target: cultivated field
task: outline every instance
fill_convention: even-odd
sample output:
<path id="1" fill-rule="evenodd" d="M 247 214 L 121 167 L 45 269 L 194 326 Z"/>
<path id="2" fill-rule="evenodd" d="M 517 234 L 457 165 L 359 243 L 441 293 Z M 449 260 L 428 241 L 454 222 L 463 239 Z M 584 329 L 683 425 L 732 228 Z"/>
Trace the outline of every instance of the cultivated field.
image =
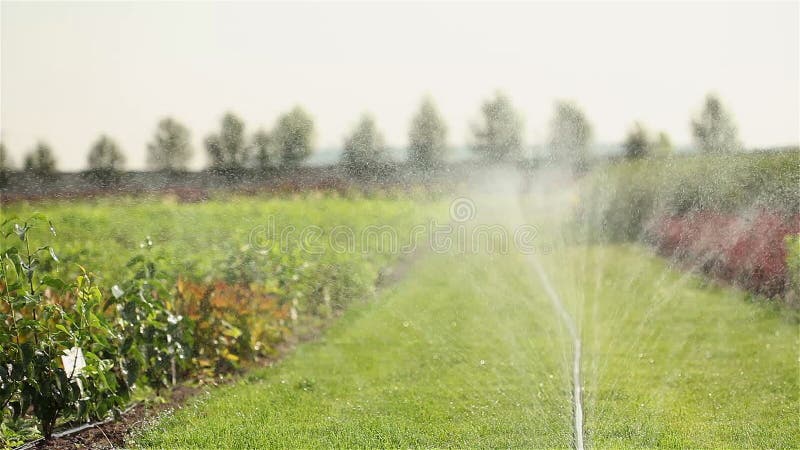
<path id="1" fill-rule="evenodd" d="M 593 217 L 626 218 L 613 200 L 626 193 L 615 189 L 611 201 L 598 202 L 597 177 L 578 184 L 560 182 L 561 173 L 546 172 L 524 185 L 513 172 L 488 173 L 454 196 L 382 192 L 373 194 L 314 192 L 266 198 L 220 194 L 200 203 L 180 203 L 176 198 L 94 200 L 81 203 L 21 203 L 4 207 L 4 317 L 9 326 L 1 337 L 15 387 L 3 401 L 26 414 L 3 418 L 7 446 L 79 421 L 98 420 L 137 401 L 169 400 L 174 385 L 190 386 L 194 395 L 182 407 L 135 426 L 124 442 L 145 447 L 644 447 L 792 447 L 799 444 L 798 314 L 785 300 L 793 290 L 788 284 L 763 296 L 760 284 L 747 284 L 696 263 L 696 253 L 671 253 L 653 235 L 668 208 L 666 197 L 655 196 L 629 236 L 606 235 Z M 68 361 L 40 362 L 28 354 L 35 348 L 85 359 L 80 386 L 64 390 L 60 375 L 70 368 Z M 770 209 L 793 224 L 791 195 L 762 195 L 747 211 Z M 697 207 L 669 212 L 674 221 L 698 213 Z M 527 226 L 535 232 L 531 242 L 520 242 L 515 233 Z M 449 225 L 447 246 L 430 224 Z M 792 247 L 783 247 L 781 267 L 791 266 Z M 287 344 L 315 335 L 285 356 Z M 53 386 L 34 396 L 31 386 Z M 775 272 L 791 284 L 791 271 Z M 32 375 L 22 380 L 12 375 L 26 370 Z M 742 208 L 712 209 L 732 214 Z"/>

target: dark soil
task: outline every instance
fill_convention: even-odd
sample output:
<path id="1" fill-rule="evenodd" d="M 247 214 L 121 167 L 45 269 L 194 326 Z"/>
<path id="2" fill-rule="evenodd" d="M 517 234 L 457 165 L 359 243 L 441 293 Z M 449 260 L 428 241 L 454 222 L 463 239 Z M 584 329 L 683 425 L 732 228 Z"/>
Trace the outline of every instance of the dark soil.
<path id="1" fill-rule="evenodd" d="M 67 436 L 39 442 L 34 448 L 41 449 L 71 449 L 82 448 L 101 449 L 124 448 L 126 438 L 133 429 L 144 424 L 147 419 L 154 417 L 162 412 L 179 407 L 188 399 L 202 391 L 208 387 L 180 385 L 172 389 L 168 399 L 162 403 L 155 402 L 141 403 L 134 406 L 122 416 L 122 420 L 103 423 Z"/>

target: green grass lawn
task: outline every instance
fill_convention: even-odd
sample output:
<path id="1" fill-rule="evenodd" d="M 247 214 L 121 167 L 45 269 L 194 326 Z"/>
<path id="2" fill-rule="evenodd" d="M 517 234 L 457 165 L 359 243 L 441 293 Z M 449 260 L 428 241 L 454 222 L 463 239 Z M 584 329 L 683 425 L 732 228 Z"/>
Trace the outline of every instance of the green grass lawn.
<path id="1" fill-rule="evenodd" d="M 547 264 L 560 291 L 571 292 L 565 297 L 579 313 L 584 343 L 584 363 L 583 372 L 587 443 L 597 447 L 703 447 L 785 448 L 800 446 L 800 408 L 798 376 L 798 321 L 795 313 L 765 304 L 757 304 L 737 289 L 705 285 L 700 277 L 672 270 L 665 261 L 636 246 L 567 248 L 555 253 Z"/>
<path id="2" fill-rule="evenodd" d="M 350 308 L 321 340 L 300 346 L 295 353 L 275 367 L 254 371 L 236 384 L 216 389 L 135 436 L 137 444 L 147 447 L 463 447 L 567 447 L 572 446 L 571 345 L 528 258 L 517 253 L 456 255 L 428 253 L 421 257 L 403 281 Z M 546 242 L 553 251 L 538 257 L 559 295 L 575 318 L 583 340 L 582 372 L 586 445 L 592 447 L 797 447 L 800 443 L 800 403 L 798 399 L 798 326 L 797 313 L 753 301 L 736 289 L 710 286 L 638 246 L 593 246 L 573 244 L 550 224 L 542 228 L 541 242 Z M 528 220 L 547 220 L 533 211 Z"/>

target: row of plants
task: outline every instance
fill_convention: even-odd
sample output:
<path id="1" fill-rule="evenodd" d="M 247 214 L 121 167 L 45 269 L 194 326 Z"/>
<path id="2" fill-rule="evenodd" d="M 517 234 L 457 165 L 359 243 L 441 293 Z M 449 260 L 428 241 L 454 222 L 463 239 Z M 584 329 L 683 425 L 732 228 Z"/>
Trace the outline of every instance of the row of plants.
<path id="1" fill-rule="evenodd" d="M 581 198 L 578 214 L 586 236 L 614 242 L 642 241 L 654 246 L 662 252 L 712 276 L 733 282 L 748 290 L 769 296 L 795 297 L 798 291 L 792 285 L 791 257 L 797 253 L 792 237 L 800 233 L 800 151 L 795 149 L 786 151 L 708 156 L 690 156 L 617 163 L 597 170 L 582 181 Z"/>
<path id="2" fill-rule="evenodd" d="M 368 197 L 355 192 L 341 195 L 334 191 L 312 192 L 278 196 L 243 196 L 211 192 L 207 201 L 193 203 L 183 203 L 168 195 L 145 200 L 130 197 L 106 198 L 78 202 L 50 201 L 4 205 L 5 216 L 27 217 L 36 212 L 43 212 L 59 227 L 58 247 L 63 269 L 72 277 L 79 275 L 78 263 L 90 268 L 102 286 L 110 286 L 132 275 L 126 263 L 135 253 L 144 237 L 149 235 L 155 244 L 151 251 L 153 258 L 165 261 L 170 271 L 180 273 L 186 280 L 211 283 L 223 273 L 229 281 L 247 272 L 251 280 L 260 277 L 265 283 L 297 291 L 304 290 L 303 279 L 293 280 L 298 265 L 321 257 L 299 254 L 297 247 L 300 233 L 307 226 L 319 226 L 323 233 L 318 240 L 328 246 L 329 230 L 337 226 L 357 231 L 372 224 L 389 224 L 402 231 L 423 220 L 432 209 L 426 205 L 433 205 L 420 195 L 378 194 Z M 267 249 L 244 250 L 251 244 L 253 230 L 268 230 L 278 233 L 282 230 L 295 229 L 281 244 Z M 359 276 L 375 270 L 392 258 L 358 243 L 357 253 L 362 257 L 357 267 L 367 267 Z M 325 252 L 324 259 L 339 263 L 353 261 L 352 255 L 339 257 L 336 252 Z M 40 241 L 48 239 L 46 229 L 33 229 L 33 238 Z M 276 278 L 264 275 L 265 267 L 255 267 L 260 263 L 277 273 Z M 397 233 L 404 238 L 406 233 Z"/>
<path id="3" fill-rule="evenodd" d="M 30 422 L 35 421 L 40 435 L 50 437 L 58 423 L 94 421 L 118 415 L 134 396 L 148 391 L 157 396 L 181 380 L 218 378 L 275 353 L 276 347 L 292 334 L 317 326 L 372 288 L 382 266 L 395 257 L 365 243 L 353 252 L 325 252 L 311 255 L 300 246 L 301 237 L 288 235 L 271 248 L 253 248 L 245 220 L 248 209 L 277 206 L 278 231 L 290 224 L 320 224 L 324 233 L 343 223 L 360 230 L 374 222 L 392 224 L 402 231 L 421 216 L 410 212 L 415 202 L 308 197 L 304 202 L 242 200 L 237 214 L 226 202 L 169 206 L 174 215 L 158 214 L 163 204 L 94 205 L 86 209 L 54 204 L 48 210 L 60 219 L 50 222 L 43 214 L 31 214 L 24 221 L 12 216 L 2 222 L 2 268 L 0 318 L 0 427 L 6 447 L 33 437 Z M 158 236 L 132 246 L 129 237 L 114 226 L 156 232 Z M 52 245 L 56 232 L 53 223 L 59 224 L 59 251 Z M 138 212 L 145 212 L 149 225 L 136 219 Z M 117 221 L 118 213 L 128 213 L 129 222 Z M 329 212 L 327 216 L 311 213 L 315 209 Z M 26 205 L 13 213 L 26 213 Z M 67 251 L 60 253 L 62 240 Z M 235 217 L 218 215 L 223 211 Z"/>
<path id="4" fill-rule="evenodd" d="M 787 218 L 767 211 L 758 211 L 747 215 L 739 215 L 714 212 L 696 212 L 681 216 L 664 216 L 655 221 L 648 231 L 648 238 L 662 254 L 679 259 L 716 278 L 732 282 L 748 290 L 770 297 L 792 292 L 791 302 L 795 303 L 797 271 L 792 271 L 792 259 L 797 259 L 800 252 L 797 241 L 800 231 L 800 215 Z"/>

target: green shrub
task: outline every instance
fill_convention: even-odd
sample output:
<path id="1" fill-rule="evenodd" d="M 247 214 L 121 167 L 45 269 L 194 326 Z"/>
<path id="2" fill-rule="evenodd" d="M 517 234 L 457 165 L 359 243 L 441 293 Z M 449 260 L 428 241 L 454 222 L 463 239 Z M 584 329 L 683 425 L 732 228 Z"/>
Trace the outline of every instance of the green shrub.
<path id="1" fill-rule="evenodd" d="M 42 258 L 59 261 L 53 248 L 48 245 L 41 246 L 32 251 L 30 230 L 48 224 L 43 216 L 37 214 L 21 224 L 7 221 L 2 224 L 4 239 L 14 235 L 18 238 L 16 245 L 5 247 L 0 255 L 0 268 L 3 306 L 0 315 L 3 325 L 0 329 L 0 350 L 3 360 L 2 385 L 0 389 L 0 421 L 4 420 L 10 407 L 11 418 L 16 419 L 30 411 L 37 420 L 42 434 L 49 439 L 58 418 L 63 417 L 78 420 L 103 417 L 110 411 L 116 411 L 127 399 L 126 393 L 119 390 L 119 374 L 109 370 L 114 364 L 113 357 L 116 353 L 112 340 L 114 333 L 101 310 L 102 294 L 85 273 L 73 283 L 67 283 L 56 277 L 41 272 Z M 48 227 L 55 236 L 55 230 L 51 223 Z M 53 299 L 69 300 L 60 302 Z"/>
<path id="2" fill-rule="evenodd" d="M 645 238 L 648 222 L 658 215 L 682 215 L 692 211 L 709 210 L 719 212 L 732 212 L 761 208 L 779 212 L 788 216 L 800 213 L 800 151 L 793 150 L 776 153 L 753 153 L 729 155 L 695 155 L 621 162 L 597 169 L 583 181 L 580 211 L 590 229 L 588 235 L 615 241 L 627 241 Z"/>

